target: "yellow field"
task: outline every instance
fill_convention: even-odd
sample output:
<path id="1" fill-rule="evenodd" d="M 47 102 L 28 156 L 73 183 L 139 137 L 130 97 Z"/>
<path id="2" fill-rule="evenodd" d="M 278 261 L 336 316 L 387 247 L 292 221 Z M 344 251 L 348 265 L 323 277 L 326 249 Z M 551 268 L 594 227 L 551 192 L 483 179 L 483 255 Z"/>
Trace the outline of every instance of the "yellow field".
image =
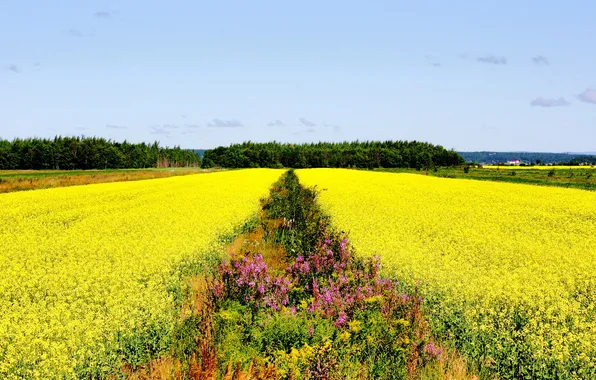
<path id="1" fill-rule="evenodd" d="M 562 169 L 560 170 L 567 169 L 594 169 L 596 166 L 541 166 L 507 166 L 501 165 L 503 166 L 491 165 L 483 165 L 482 168 L 493 169 L 518 169 L 547 170 L 545 169 L 551 170 Z"/>
<path id="2" fill-rule="evenodd" d="M 167 326 L 174 316 L 173 296 L 167 292 L 167 286 L 177 280 L 173 268 L 182 261 L 199 259 L 218 234 L 229 233 L 258 209 L 258 198 L 267 194 L 268 188 L 282 172 L 278 170 L 257 169 L 195 175 L 145 181 L 116 183 L 32 191 L 0 195 L 0 377 L 72 377 L 74 368 L 85 359 L 93 358 L 86 366 L 101 365 L 109 353 L 103 352 L 117 332 L 143 331 L 149 326 Z"/>
<path id="3" fill-rule="evenodd" d="M 510 369 L 526 368 L 530 377 L 552 373 L 565 374 L 594 374 L 596 366 L 596 193 L 579 190 L 477 181 L 436 178 L 430 176 L 329 169 L 298 170 L 301 183 L 316 186 L 321 190 L 320 201 L 337 227 L 347 231 L 354 246 L 361 255 L 380 255 L 384 271 L 409 283 L 420 281 L 420 286 L 427 299 L 428 311 L 434 319 L 434 328 L 447 336 L 453 333 L 454 326 L 462 329 L 455 338 L 464 354 L 473 360 L 503 367 L 497 370 L 503 375 Z"/>

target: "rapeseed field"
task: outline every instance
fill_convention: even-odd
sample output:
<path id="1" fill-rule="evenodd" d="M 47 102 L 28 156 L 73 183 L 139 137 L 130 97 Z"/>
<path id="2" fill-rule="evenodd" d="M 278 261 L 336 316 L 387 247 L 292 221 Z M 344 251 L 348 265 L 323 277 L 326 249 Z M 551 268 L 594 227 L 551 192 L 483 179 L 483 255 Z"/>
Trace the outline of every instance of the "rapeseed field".
<path id="1" fill-rule="evenodd" d="M 483 168 L 492 169 L 501 169 L 505 170 L 512 169 L 543 170 L 551 170 L 558 169 L 562 170 L 577 169 L 594 169 L 594 165 L 581 165 L 583 166 L 577 165 L 572 166 L 560 165 L 561 166 L 553 165 L 524 166 L 506 165 L 484 165 Z"/>
<path id="2" fill-rule="evenodd" d="M 595 378 L 596 367 L 596 193 L 581 190 L 430 177 L 430 176 L 331 169 L 312 169 L 297 171 L 303 185 L 317 186 L 320 191 L 320 201 L 336 227 L 349 233 L 352 243 L 361 256 L 382 256 L 383 270 L 409 287 L 417 286 L 425 299 L 425 310 L 429 314 L 435 336 L 455 346 L 482 374 L 485 370 L 504 378 Z"/>
<path id="3" fill-rule="evenodd" d="M 256 169 L 213 173 L 145 181 L 103 184 L 4 194 L 0 198 L 0 378 L 63 378 L 101 376 L 123 361 L 143 360 L 137 348 L 143 347 L 156 352 L 165 347 L 176 313 L 174 288 L 179 285 L 181 273 L 177 268 L 187 264 L 200 264 L 203 253 L 212 248 L 217 236 L 229 233 L 258 210 L 259 198 L 267 194 L 269 186 L 282 174 L 282 170 Z"/>

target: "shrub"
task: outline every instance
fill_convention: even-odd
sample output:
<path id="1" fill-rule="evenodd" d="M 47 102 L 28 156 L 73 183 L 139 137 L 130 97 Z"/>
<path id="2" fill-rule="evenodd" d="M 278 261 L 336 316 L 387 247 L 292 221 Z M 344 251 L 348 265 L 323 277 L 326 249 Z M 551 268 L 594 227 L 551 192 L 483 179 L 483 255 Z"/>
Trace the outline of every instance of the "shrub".
<path id="1" fill-rule="evenodd" d="M 216 331 L 220 363 L 238 362 L 245 367 L 256 360 L 275 363 L 282 378 L 343 378 L 348 373 L 356 373 L 367 378 L 383 378 L 404 377 L 410 367 L 414 368 L 425 360 L 433 360 L 433 351 L 426 348 L 429 342 L 428 331 L 420 312 L 421 298 L 398 291 L 398 283 L 380 276 L 380 260 L 376 258 L 363 259 L 356 257 L 345 236 L 331 229 L 316 202 L 316 191 L 301 187 L 293 171 L 289 171 L 273 188 L 268 199 L 263 200 L 263 226 L 266 239 L 287 249 L 287 265 L 283 267 L 269 265 L 266 257 L 254 250 L 234 254 L 218 267 L 212 289 L 217 312 Z"/>

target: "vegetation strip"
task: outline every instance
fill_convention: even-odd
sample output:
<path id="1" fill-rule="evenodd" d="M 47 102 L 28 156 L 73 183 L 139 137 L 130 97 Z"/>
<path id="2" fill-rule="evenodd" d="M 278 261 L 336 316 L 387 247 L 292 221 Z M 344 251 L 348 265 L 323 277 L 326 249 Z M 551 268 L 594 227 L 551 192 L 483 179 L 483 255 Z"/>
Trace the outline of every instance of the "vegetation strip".
<path id="1" fill-rule="evenodd" d="M 154 377 L 310 379 L 359 379 L 364 378 L 387 379 L 414 377 L 434 366 L 442 374 L 454 370 L 436 365 L 446 357 L 437 343 L 430 338 L 428 325 L 421 314 L 421 299 L 414 293 L 403 293 L 396 282 L 380 276 L 379 258 L 363 259 L 356 257 L 344 234 L 332 229 L 316 202 L 316 192 L 300 185 L 294 171 L 289 171 L 273 186 L 269 197 L 262 201 L 262 211 L 257 221 L 249 226 L 229 247 L 229 258 L 219 265 L 208 278 L 198 277 L 191 281 L 195 286 L 188 309 L 194 311 L 190 319 L 201 333 L 194 337 L 194 350 L 181 357 L 173 354 L 136 368 L 129 367 L 129 374 L 139 377 Z M 468 376 L 464 366 L 460 366 L 461 378 Z"/>
<path id="2" fill-rule="evenodd" d="M 560 187 L 596 191 L 596 168 L 590 167 L 556 167 L 540 166 L 530 167 L 510 166 L 492 167 L 473 165 L 463 165 L 458 167 L 436 167 L 430 170 L 420 170 L 400 168 L 380 168 L 374 170 L 379 171 L 398 173 L 412 173 L 445 178 L 478 180 L 533 185 Z"/>

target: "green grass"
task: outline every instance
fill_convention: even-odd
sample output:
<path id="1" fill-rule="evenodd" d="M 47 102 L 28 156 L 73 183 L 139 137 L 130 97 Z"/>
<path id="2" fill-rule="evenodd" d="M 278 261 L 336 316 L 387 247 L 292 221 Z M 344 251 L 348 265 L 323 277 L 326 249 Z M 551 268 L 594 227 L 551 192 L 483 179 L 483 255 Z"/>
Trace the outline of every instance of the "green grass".
<path id="1" fill-rule="evenodd" d="M 596 191 L 596 168 L 576 169 L 559 169 L 555 168 L 551 170 L 539 169 L 519 169 L 508 167 L 502 167 L 497 169 L 491 168 L 482 168 L 470 167 L 467 174 L 463 167 L 457 167 L 455 168 L 441 168 L 425 170 L 405 169 L 374 169 L 378 171 L 382 171 L 404 173 L 411 173 L 448 178 L 467 179 L 525 184 L 547 186 L 552 186 Z"/>

